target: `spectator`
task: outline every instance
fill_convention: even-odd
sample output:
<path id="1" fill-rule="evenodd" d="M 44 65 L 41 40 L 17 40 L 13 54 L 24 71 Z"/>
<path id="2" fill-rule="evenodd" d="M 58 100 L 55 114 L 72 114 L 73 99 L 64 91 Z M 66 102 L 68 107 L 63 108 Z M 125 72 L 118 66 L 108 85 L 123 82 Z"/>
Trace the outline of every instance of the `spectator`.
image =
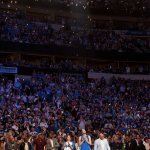
<path id="1" fill-rule="evenodd" d="M 34 149 L 37 150 L 45 150 L 46 142 L 45 138 L 43 134 L 39 134 L 38 136 L 34 141 Z"/>
<path id="2" fill-rule="evenodd" d="M 85 121 L 82 116 L 79 121 L 79 128 L 80 130 L 85 129 Z"/>
<path id="3" fill-rule="evenodd" d="M 14 139 L 13 135 L 11 135 L 11 133 L 7 135 L 7 141 L 5 145 L 5 150 L 18 150 L 18 146 L 16 142 L 15 141 L 15 137 Z"/>
<path id="4" fill-rule="evenodd" d="M 144 137 L 144 142 L 143 143 L 145 147 L 146 150 L 149 150 L 150 149 L 150 145 L 147 137 L 145 139 Z"/>
<path id="5" fill-rule="evenodd" d="M 94 142 L 94 150 L 98 150 L 101 149 L 101 150 L 110 150 L 110 148 L 107 139 L 104 138 L 104 134 L 103 133 L 99 133 L 99 139 L 98 139 Z M 115 149 L 115 150 L 118 150 L 118 149 Z M 121 150 L 119 149 L 119 150 Z"/>
<path id="6" fill-rule="evenodd" d="M 91 141 L 91 137 L 88 135 L 87 135 L 85 130 L 83 128 L 82 131 L 82 136 L 79 137 L 79 145 L 81 148 L 81 150 L 90 150 Z"/>
<path id="7" fill-rule="evenodd" d="M 67 137 L 67 141 L 64 143 L 63 150 L 75 150 L 75 146 L 74 142 L 71 141 L 71 136 L 69 135 L 67 135 L 66 139 Z"/>
<path id="8" fill-rule="evenodd" d="M 24 138 L 24 142 L 21 143 L 19 150 L 32 150 L 32 146 L 30 142 L 28 142 L 30 136 L 29 135 L 25 135 Z"/>
<path id="9" fill-rule="evenodd" d="M 49 137 L 47 140 L 46 150 L 57 150 L 59 146 L 59 145 L 56 138 L 53 137 L 55 136 L 51 133 L 50 132 Z"/>

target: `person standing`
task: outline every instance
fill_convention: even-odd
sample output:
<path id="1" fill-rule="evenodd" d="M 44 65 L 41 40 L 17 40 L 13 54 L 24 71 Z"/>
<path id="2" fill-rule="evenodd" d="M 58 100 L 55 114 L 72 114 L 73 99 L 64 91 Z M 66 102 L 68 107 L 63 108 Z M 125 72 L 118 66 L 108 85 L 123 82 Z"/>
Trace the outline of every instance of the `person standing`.
<path id="1" fill-rule="evenodd" d="M 99 139 L 95 140 L 94 145 L 94 150 L 110 150 L 110 147 L 106 138 L 104 138 L 104 134 L 102 133 L 99 134 Z"/>
<path id="2" fill-rule="evenodd" d="M 28 142 L 30 136 L 29 135 L 25 135 L 24 137 L 24 141 L 25 142 L 21 143 L 19 150 L 32 150 L 32 146 L 30 142 Z"/>
<path id="3" fill-rule="evenodd" d="M 69 135 L 67 135 L 67 141 L 64 143 L 63 150 L 75 150 L 76 149 L 75 146 L 74 142 L 71 141 L 71 136 Z"/>
<path id="4" fill-rule="evenodd" d="M 85 120 L 83 118 L 82 116 L 78 122 L 79 122 L 79 128 L 80 130 L 83 129 L 85 130 Z"/>
<path id="5" fill-rule="evenodd" d="M 46 150 L 57 150 L 59 146 L 59 145 L 56 138 L 54 138 L 52 133 L 49 133 L 49 138 L 47 140 Z"/>
<path id="6" fill-rule="evenodd" d="M 18 146 L 15 140 L 15 139 L 12 134 L 9 134 L 7 137 L 7 141 L 5 145 L 5 150 L 18 150 Z"/>
<path id="7" fill-rule="evenodd" d="M 36 139 L 34 141 L 34 150 L 45 150 L 46 148 L 45 149 L 46 144 L 46 141 L 43 135 L 40 133 Z"/>
<path id="8" fill-rule="evenodd" d="M 82 136 L 79 137 L 79 142 L 80 150 L 90 150 L 91 141 L 91 137 L 90 136 L 86 134 L 86 130 L 84 129 L 82 129 Z"/>
<path id="9" fill-rule="evenodd" d="M 148 140 L 147 136 L 146 139 L 145 137 L 143 143 L 144 145 L 146 150 L 150 150 L 150 145 L 148 141 Z"/>
<path id="10" fill-rule="evenodd" d="M 131 138 L 130 150 L 138 150 L 139 143 L 140 137 L 139 135 L 133 135 L 132 140 Z"/>
<path id="11" fill-rule="evenodd" d="M 3 141 L 0 140 L 0 150 L 4 150 L 4 145 Z"/>

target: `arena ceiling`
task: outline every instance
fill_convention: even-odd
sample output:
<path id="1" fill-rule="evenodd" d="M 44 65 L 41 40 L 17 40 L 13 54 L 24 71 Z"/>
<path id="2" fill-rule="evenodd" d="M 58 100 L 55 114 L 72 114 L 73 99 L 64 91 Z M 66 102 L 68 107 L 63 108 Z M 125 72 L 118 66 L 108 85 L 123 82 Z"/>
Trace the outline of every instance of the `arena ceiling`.
<path id="1" fill-rule="evenodd" d="M 146 17 L 150 15 L 150 1 L 148 0 L 1 0 L 1 5 L 7 5 L 9 9 L 12 6 L 16 6 L 21 5 L 25 8 L 29 9 L 33 7 L 37 7 L 47 9 L 62 9 L 68 11 L 77 11 L 100 14 L 105 14 L 129 16 L 142 16 Z"/>

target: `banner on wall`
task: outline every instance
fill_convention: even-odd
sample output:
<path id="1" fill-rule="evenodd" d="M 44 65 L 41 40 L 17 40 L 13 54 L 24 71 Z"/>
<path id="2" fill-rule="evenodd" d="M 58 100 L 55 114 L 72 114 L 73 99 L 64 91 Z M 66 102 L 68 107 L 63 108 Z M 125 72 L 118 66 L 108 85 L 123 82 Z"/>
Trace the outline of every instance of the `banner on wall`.
<path id="1" fill-rule="evenodd" d="M 0 73 L 13 74 L 17 74 L 18 72 L 17 67 L 2 67 L 4 66 L 0 67 Z"/>

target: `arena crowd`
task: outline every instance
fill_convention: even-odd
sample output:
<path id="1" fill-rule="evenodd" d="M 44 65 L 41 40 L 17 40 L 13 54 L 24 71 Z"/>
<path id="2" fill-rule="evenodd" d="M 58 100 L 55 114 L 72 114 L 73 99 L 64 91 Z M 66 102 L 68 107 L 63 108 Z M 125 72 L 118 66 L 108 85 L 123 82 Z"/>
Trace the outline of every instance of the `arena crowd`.
<path id="1" fill-rule="evenodd" d="M 33 44 L 50 45 L 50 44 L 69 47 L 89 49 L 105 51 L 129 52 L 148 52 L 148 51 L 150 47 L 150 41 L 148 37 L 140 37 L 128 35 L 126 35 L 126 33 L 122 31 L 110 30 L 106 30 L 87 28 L 72 28 L 67 26 L 41 22 L 34 22 L 30 21 L 27 19 L 22 19 L 18 18 L 16 14 L 10 13 L 5 12 L 0 15 L 0 40 L 3 41 L 7 41 L 20 43 Z"/>
<path id="2" fill-rule="evenodd" d="M 26 148 L 29 150 L 62 150 L 60 149 L 69 150 L 77 149 L 86 150 L 88 149 L 83 148 L 81 143 L 83 135 L 87 135 L 88 142 L 91 148 L 92 149 L 97 150 L 97 143 L 96 139 L 100 138 L 105 138 L 105 142 L 108 142 L 107 149 L 118 150 L 149 150 L 150 146 L 150 117 L 149 119 L 150 111 L 150 105 L 149 101 L 150 95 L 150 82 L 146 81 L 134 81 L 111 77 L 113 78 L 108 83 L 103 77 L 99 80 L 88 80 L 82 76 L 55 74 L 44 74 L 33 74 L 31 80 L 27 80 L 16 78 L 14 82 L 4 77 L 0 79 L 0 150 L 23 150 Z M 71 146 L 67 143 L 73 143 Z"/>

